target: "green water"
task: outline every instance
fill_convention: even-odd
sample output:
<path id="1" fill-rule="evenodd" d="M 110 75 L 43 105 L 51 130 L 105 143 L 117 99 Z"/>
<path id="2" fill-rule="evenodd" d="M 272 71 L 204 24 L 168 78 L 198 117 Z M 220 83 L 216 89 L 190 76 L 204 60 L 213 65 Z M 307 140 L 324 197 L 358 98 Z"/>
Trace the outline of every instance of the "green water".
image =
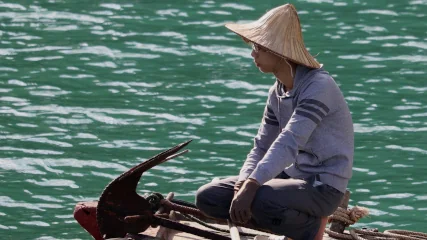
<path id="1" fill-rule="evenodd" d="M 252 63 L 249 49 L 240 39 L 223 27 L 226 22 L 256 19 L 269 9 L 284 3 L 278 0 L 233 2 L 188 0 L 172 1 L 159 0 L 121 1 L 44 0 L 38 1 L 0 1 L 0 235 L 2 239 L 91 239 L 74 220 L 72 214 L 75 203 L 97 199 L 106 184 L 125 170 L 165 149 L 191 138 L 190 153 L 157 167 L 144 176 L 139 187 L 139 192 L 175 192 L 178 198 L 192 202 L 196 189 L 213 178 L 236 174 L 250 148 L 261 117 L 267 91 L 275 79 L 259 72 Z M 324 0 L 293 1 L 300 14 L 306 44 L 338 82 L 352 111 L 355 129 L 355 151 L 354 175 L 349 185 L 352 205 L 367 206 L 371 211 L 371 216 L 361 220 L 357 227 L 366 226 L 382 230 L 391 228 L 426 231 L 427 209 L 426 177 L 427 139 L 427 86 L 426 82 L 427 54 L 427 1 L 369 0 L 340 1 Z"/>

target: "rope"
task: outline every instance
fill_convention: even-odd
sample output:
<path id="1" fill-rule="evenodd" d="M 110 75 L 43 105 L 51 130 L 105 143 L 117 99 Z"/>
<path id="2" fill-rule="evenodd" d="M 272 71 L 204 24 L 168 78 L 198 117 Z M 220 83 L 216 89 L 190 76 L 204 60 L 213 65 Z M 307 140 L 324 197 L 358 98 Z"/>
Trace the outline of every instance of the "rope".
<path id="1" fill-rule="evenodd" d="M 386 229 L 385 233 L 368 231 L 360 229 L 351 229 L 349 233 L 354 232 L 354 234 L 358 233 L 365 237 L 366 236 L 372 236 L 379 237 L 383 239 L 388 239 L 407 240 L 414 240 L 427 239 L 427 234 L 425 234 L 417 232 L 413 232 L 401 230 L 394 230 L 392 231 L 397 231 L 401 233 L 399 234 L 388 232 Z M 409 232 L 418 236 L 421 236 L 421 238 L 407 235 Z M 425 235 L 423 239 L 421 235 Z"/>
<path id="2" fill-rule="evenodd" d="M 178 204 L 176 204 L 166 199 L 162 199 L 160 202 L 161 206 L 165 206 L 170 209 L 176 211 L 183 213 L 191 214 L 192 215 L 204 217 L 208 217 L 206 215 L 202 213 L 199 209 L 185 206 L 182 206 Z"/>
<path id="3" fill-rule="evenodd" d="M 419 237 L 421 239 L 427 239 L 427 233 L 418 232 L 403 230 L 387 230 L 383 232 L 385 233 L 398 234 L 403 235 L 407 235 L 413 237 Z"/>
<path id="4" fill-rule="evenodd" d="M 350 234 L 334 232 L 326 228 L 325 231 L 330 237 L 337 239 L 352 240 L 368 240 L 372 239 L 379 240 L 418 240 L 427 239 L 427 234 L 425 233 L 402 230 L 387 230 L 382 233 L 374 230 L 362 229 L 358 229 L 354 228 L 349 230 Z M 369 215 L 369 209 L 362 207 L 356 206 L 350 209 L 345 209 L 340 207 L 329 217 L 328 221 L 329 223 L 335 220 L 343 222 L 347 227 L 356 223 L 360 219 L 365 216 Z"/>
<path id="5" fill-rule="evenodd" d="M 380 232 L 375 232 L 367 230 L 359 229 L 354 228 L 349 230 L 350 234 L 333 232 L 327 229 L 324 230 L 329 236 L 336 239 L 353 240 L 367 240 L 371 239 L 380 240 L 420 240 L 427 239 L 427 234 L 419 232 L 415 232 L 402 230 L 393 230 L 394 232 L 390 232 L 390 230 L 387 230 L 382 233 Z M 400 234 L 396 234 L 397 231 Z"/>
<path id="6" fill-rule="evenodd" d="M 340 207 L 329 217 L 328 222 L 330 222 L 334 220 L 340 221 L 346 223 L 346 226 L 352 225 L 356 223 L 357 221 L 363 217 L 368 215 L 369 214 L 369 210 L 364 207 L 356 206 L 350 209 L 345 209 Z"/>

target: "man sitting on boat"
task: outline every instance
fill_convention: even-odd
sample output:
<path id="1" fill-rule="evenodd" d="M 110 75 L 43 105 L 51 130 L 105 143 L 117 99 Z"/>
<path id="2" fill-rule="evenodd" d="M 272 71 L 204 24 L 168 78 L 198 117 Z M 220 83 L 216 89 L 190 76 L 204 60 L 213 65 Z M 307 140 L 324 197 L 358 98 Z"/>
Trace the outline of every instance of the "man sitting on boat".
<path id="1" fill-rule="evenodd" d="M 287 4 L 270 10 L 256 21 L 244 24 L 226 24 L 226 27 L 241 37 L 253 47 L 251 55 L 260 71 L 264 73 L 272 73 L 276 79 L 274 85 L 270 88 L 261 124 L 254 141 L 254 145 L 242 167 L 238 176 L 227 178 L 204 185 L 198 191 L 196 197 L 196 206 L 207 215 L 218 218 L 230 219 L 237 224 L 250 224 L 293 239 L 321 239 L 326 223 L 326 217 L 334 212 L 340 203 L 352 174 L 354 147 L 354 135 L 351 114 L 342 93 L 334 80 L 310 54 L 306 49 L 303 41 L 299 17 L 293 5 Z"/>

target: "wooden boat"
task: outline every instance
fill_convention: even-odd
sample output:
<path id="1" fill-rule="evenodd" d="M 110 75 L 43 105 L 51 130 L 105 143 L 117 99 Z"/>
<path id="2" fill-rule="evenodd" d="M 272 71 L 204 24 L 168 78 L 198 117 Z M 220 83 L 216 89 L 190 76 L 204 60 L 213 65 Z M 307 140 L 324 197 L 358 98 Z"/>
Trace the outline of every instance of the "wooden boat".
<path id="1" fill-rule="evenodd" d="M 191 142 L 187 141 L 161 153 L 125 172 L 108 184 L 101 195 L 99 201 L 78 203 L 75 208 L 74 215 L 79 224 L 97 240 L 112 239 L 140 240 L 145 239 L 181 240 L 206 239 L 224 240 L 249 239 L 264 240 L 273 239 L 288 239 L 284 236 L 278 236 L 249 224 L 237 226 L 222 219 L 216 219 L 205 216 L 194 204 L 174 199 L 172 193 L 165 197 L 158 193 L 142 196 L 136 192 L 136 188 L 143 173 L 159 164 L 186 153 L 189 150 L 180 151 Z M 367 213 L 365 209 L 348 210 L 347 206 L 350 193 L 346 193 L 345 197 L 340 207 L 334 215 L 330 217 L 331 223 L 330 228 L 323 234 L 324 227 L 322 227 L 315 240 L 328 240 L 334 237 L 341 237 L 341 239 L 362 239 L 362 233 L 371 236 L 380 236 L 378 232 L 374 230 L 350 230 L 351 234 L 343 235 L 345 227 L 353 223 Z M 400 238 L 402 231 L 398 232 L 387 233 L 395 239 L 427 239 L 427 234 L 410 232 L 413 237 Z M 385 239 L 383 234 L 381 239 Z"/>

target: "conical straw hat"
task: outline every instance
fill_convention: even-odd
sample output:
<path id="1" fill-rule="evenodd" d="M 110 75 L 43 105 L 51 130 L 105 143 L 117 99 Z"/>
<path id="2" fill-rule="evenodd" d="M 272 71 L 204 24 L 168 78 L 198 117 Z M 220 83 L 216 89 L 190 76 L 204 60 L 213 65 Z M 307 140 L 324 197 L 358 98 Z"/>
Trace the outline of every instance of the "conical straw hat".
<path id="1" fill-rule="evenodd" d="M 260 45 L 279 56 L 286 58 L 296 63 L 304 65 L 311 68 L 320 68 L 321 66 L 307 50 L 304 44 L 299 18 L 295 7 L 291 4 L 285 4 L 269 11 L 259 19 L 253 22 L 243 24 L 229 23 L 225 25 L 227 28 L 239 35 L 246 41 L 252 42 Z"/>

